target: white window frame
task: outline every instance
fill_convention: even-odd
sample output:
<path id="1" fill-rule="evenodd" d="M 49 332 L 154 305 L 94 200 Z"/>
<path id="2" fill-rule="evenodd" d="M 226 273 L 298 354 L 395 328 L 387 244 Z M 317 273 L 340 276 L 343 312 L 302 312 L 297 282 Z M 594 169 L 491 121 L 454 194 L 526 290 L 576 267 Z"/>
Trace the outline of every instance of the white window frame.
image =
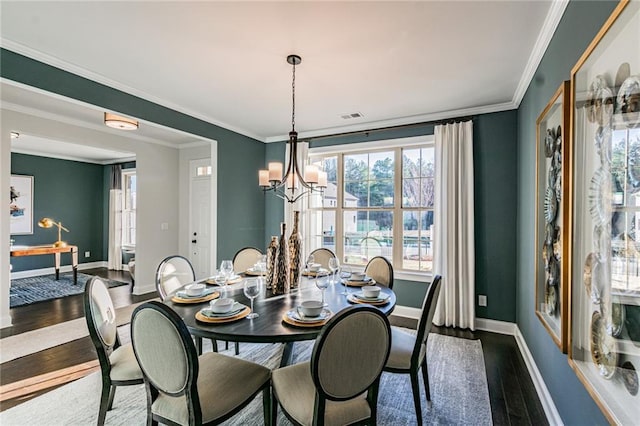
<path id="1" fill-rule="evenodd" d="M 121 245 L 123 249 L 129 249 L 127 250 L 135 249 L 136 244 L 128 240 L 127 235 L 128 235 L 125 223 L 129 223 L 124 218 L 129 217 L 128 213 L 132 211 L 136 212 L 136 208 L 128 209 L 127 206 L 127 187 L 126 183 L 127 177 L 134 175 L 136 176 L 136 188 L 137 186 L 137 174 L 135 168 L 131 168 L 129 169 L 122 169 L 121 173 L 122 185 L 122 189 L 121 193 L 122 199 L 122 218 Z M 134 219 L 133 228 L 136 229 L 136 224 Z M 134 215 L 137 217 L 137 214 Z M 136 192 L 137 194 L 137 187 Z M 137 205 L 137 199 L 136 202 Z"/>
<path id="2" fill-rule="evenodd" d="M 307 163 L 312 157 L 325 156 L 339 156 L 337 167 L 337 206 L 326 210 L 335 211 L 335 243 L 336 255 L 343 260 L 343 230 L 344 206 L 343 157 L 350 154 L 379 151 L 394 150 L 394 204 L 392 208 L 375 208 L 370 210 L 393 210 L 393 224 L 394 234 L 393 257 L 394 277 L 399 279 L 422 282 L 431 282 L 434 272 L 407 270 L 402 269 L 403 251 L 403 237 L 402 232 L 403 228 L 402 185 L 402 149 L 422 147 L 435 146 L 435 135 L 424 135 L 413 137 L 382 140 L 378 141 L 309 148 Z M 311 215 L 304 215 L 302 222 L 303 230 L 303 235 L 307 235 L 306 229 L 310 228 L 309 220 Z M 363 270 L 365 266 L 353 265 L 354 270 Z M 405 208 L 411 210 L 420 210 L 420 208 Z M 325 210 L 319 207 L 312 210 Z"/>

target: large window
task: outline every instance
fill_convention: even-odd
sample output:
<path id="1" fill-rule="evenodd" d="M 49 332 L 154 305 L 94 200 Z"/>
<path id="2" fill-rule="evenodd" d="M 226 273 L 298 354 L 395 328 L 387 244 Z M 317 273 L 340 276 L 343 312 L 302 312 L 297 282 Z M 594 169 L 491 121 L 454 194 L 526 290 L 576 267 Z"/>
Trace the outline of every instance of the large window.
<path id="1" fill-rule="evenodd" d="M 122 215 L 122 247 L 128 247 L 135 246 L 136 242 L 136 171 L 131 169 L 124 169 L 122 172 L 122 192 L 123 200 L 122 204 L 123 208 Z"/>
<path id="2" fill-rule="evenodd" d="M 373 257 L 382 255 L 389 259 L 397 271 L 432 272 L 434 223 L 433 219 L 435 166 L 433 138 L 422 138 L 399 141 L 377 142 L 373 144 L 359 144 L 353 147 L 339 146 L 340 152 L 311 150 L 309 161 L 328 173 L 328 186 L 323 195 L 310 195 L 306 233 L 310 236 L 310 249 L 325 247 L 335 252 L 344 263 L 355 265 L 365 265 Z"/>

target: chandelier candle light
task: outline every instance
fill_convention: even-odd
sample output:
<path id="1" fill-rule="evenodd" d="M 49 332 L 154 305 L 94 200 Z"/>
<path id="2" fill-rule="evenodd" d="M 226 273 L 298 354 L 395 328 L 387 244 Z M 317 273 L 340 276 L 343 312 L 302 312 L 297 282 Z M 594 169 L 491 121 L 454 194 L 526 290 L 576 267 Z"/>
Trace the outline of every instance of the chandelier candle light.
<path id="1" fill-rule="evenodd" d="M 262 188 L 264 192 L 268 191 L 272 191 L 279 197 L 291 203 L 294 203 L 307 193 L 316 192 L 322 192 L 327 186 L 327 173 L 321 170 L 316 165 L 307 165 L 303 172 L 297 162 L 297 149 L 298 135 L 295 129 L 295 67 L 301 63 L 301 57 L 297 55 L 288 55 L 287 62 L 293 66 L 292 91 L 292 129 L 289 133 L 289 155 L 286 170 L 283 177 L 283 163 L 279 162 L 269 162 L 267 170 L 259 170 L 259 184 Z M 305 188 L 300 192 L 297 191 L 300 185 Z"/>

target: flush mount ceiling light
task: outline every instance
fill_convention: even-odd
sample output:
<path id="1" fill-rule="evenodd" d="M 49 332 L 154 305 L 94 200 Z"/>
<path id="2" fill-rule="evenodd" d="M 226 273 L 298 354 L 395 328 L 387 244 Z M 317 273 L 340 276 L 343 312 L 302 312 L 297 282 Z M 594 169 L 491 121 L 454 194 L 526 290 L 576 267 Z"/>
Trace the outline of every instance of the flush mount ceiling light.
<path id="1" fill-rule="evenodd" d="M 130 118 L 121 116 L 115 114 L 104 112 L 104 122 L 106 126 L 122 130 L 137 130 L 139 125 L 138 121 Z"/>
<path id="2" fill-rule="evenodd" d="M 20 134 L 17 132 L 14 131 L 10 132 L 10 135 L 11 139 L 16 139 L 20 137 Z"/>
<path id="3" fill-rule="evenodd" d="M 301 57 L 297 55 L 289 55 L 286 60 L 293 67 L 292 78 L 292 129 L 289 133 L 289 138 L 288 142 L 289 150 L 288 162 L 283 176 L 283 164 L 280 162 L 270 162 L 267 169 L 263 170 L 259 170 L 259 184 L 263 191 L 272 191 L 279 197 L 293 204 L 304 195 L 311 192 L 322 192 L 327 186 L 327 173 L 321 170 L 316 165 L 307 165 L 303 171 L 297 162 L 297 146 L 298 142 L 297 133 L 295 130 L 295 67 L 301 63 Z M 298 191 L 298 184 L 302 185 L 305 189 Z"/>

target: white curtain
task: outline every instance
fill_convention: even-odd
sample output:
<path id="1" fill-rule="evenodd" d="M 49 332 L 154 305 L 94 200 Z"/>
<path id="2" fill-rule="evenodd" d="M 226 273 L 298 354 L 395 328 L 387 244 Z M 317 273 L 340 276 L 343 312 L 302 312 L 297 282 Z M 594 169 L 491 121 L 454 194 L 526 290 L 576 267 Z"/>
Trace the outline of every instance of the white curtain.
<path id="1" fill-rule="evenodd" d="M 473 157 L 473 121 L 435 126 L 435 147 L 436 165 L 434 222 L 435 226 L 434 247 L 434 273 L 442 276 L 441 290 L 433 322 L 437 325 L 452 326 L 474 330 L 475 306 L 474 202 Z"/>
<path id="2" fill-rule="evenodd" d="M 122 253 L 121 249 L 122 241 L 122 196 L 121 165 L 113 165 L 111 171 L 111 178 L 109 196 L 109 239 L 108 262 L 108 269 L 115 270 L 122 270 Z"/>

